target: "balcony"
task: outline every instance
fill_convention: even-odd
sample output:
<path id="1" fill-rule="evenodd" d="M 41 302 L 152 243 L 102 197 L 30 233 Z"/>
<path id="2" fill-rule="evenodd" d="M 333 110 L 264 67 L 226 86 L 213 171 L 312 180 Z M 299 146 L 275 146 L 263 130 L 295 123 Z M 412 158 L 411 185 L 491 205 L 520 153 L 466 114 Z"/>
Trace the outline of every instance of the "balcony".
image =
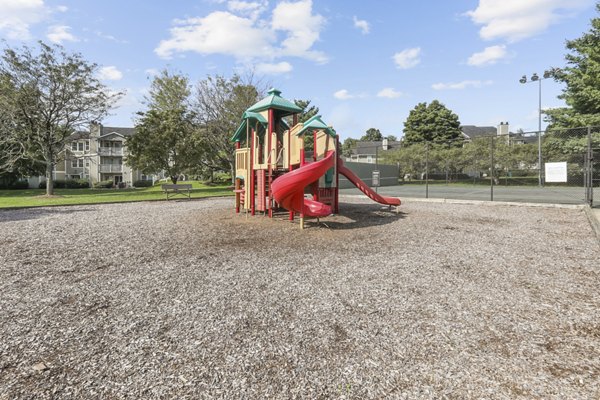
<path id="1" fill-rule="evenodd" d="M 100 147 L 99 147 L 98 150 L 98 154 L 101 156 L 123 156 L 123 148 Z"/>
<path id="2" fill-rule="evenodd" d="M 101 173 L 122 173 L 123 171 L 123 167 L 122 165 L 104 164 L 100 164 L 99 168 Z"/>

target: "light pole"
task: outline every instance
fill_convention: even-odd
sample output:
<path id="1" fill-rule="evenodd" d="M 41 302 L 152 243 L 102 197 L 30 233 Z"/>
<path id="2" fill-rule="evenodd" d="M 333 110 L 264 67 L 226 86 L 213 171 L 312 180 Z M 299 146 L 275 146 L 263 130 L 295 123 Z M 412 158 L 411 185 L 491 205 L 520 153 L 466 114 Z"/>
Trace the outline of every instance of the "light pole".
<path id="1" fill-rule="evenodd" d="M 542 80 L 547 79 L 553 76 L 553 71 L 545 70 L 542 78 L 539 77 L 537 73 L 533 73 L 529 82 L 524 74 L 519 81 L 522 84 L 539 81 L 538 102 L 538 183 L 541 188 L 543 186 L 542 177 L 542 156 L 541 137 L 542 109 L 541 101 L 542 95 Z"/>

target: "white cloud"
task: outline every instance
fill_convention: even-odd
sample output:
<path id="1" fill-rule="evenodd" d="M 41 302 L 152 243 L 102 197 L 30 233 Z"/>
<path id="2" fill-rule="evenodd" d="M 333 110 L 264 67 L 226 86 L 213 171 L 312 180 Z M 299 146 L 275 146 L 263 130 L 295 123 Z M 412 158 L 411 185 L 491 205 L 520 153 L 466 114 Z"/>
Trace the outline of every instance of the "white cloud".
<path id="1" fill-rule="evenodd" d="M 227 7 L 229 11 L 250 17 L 253 20 L 257 19 L 266 9 L 268 3 L 264 1 L 260 2 L 249 2 L 237 0 L 232 0 L 227 2 Z"/>
<path id="2" fill-rule="evenodd" d="M 157 69 L 153 68 L 149 68 L 144 71 L 147 75 L 151 76 L 155 76 L 159 74 L 159 71 Z"/>
<path id="3" fill-rule="evenodd" d="M 401 96 L 402 96 L 402 92 L 396 91 L 395 89 L 391 88 L 384 88 L 377 93 L 377 97 L 388 98 L 397 98 Z"/>
<path id="4" fill-rule="evenodd" d="M 271 25 L 274 30 L 287 32 L 287 37 L 281 44 L 281 55 L 295 56 L 310 59 L 319 63 L 325 63 L 329 60 L 324 53 L 319 51 L 311 50 L 314 43 L 318 41 L 320 37 L 320 33 L 324 26 L 326 21 L 324 17 L 318 14 L 312 14 L 312 0 L 302 0 L 294 2 L 284 1 L 278 4 L 273 11 Z"/>
<path id="5" fill-rule="evenodd" d="M 68 11 L 68 7 L 64 5 L 60 5 L 56 7 L 56 10 L 60 12 L 64 12 L 63 13 Z"/>
<path id="6" fill-rule="evenodd" d="M 203 54 L 220 54 L 232 56 L 241 62 L 256 60 L 272 61 L 277 58 L 291 56 L 309 59 L 321 63 L 327 62 L 327 55 L 311 48 L 318 41 L 326 20 L 320 15 L 312 13 L 312 0 L 286 1 L 280 2 L 273 10 L 270 18 L 257 18 L 266 11 L 267 1 L 248 2 L 236 0 L 232 0 L 226 3 L 229 11 L 216 11 L 202 17 L 174 21 L 174 26 L 170 31 L 170 38 L 161 41 L 155 50 L 156 54 L 163 58 L 171 58 L 174 54 L 191 51 Z M 280 31 L 285 36 L 281 41 L 278 37 Z"/>
<path id="7" fill-rule="evenodd" d="M 358 98 L 363 98 L 367 97 L 367 94 L 363 93 L 355 94 L 351 94 L 347 89 L 342 89 L 337 91 L 332 95 L 337 99 L 342 100 L 348 100 Z"/>
<path id="8" fill-rule="evenodd" d="M 508 56 L 507 50 L 505 45 L 497 45 L 493 46 L 487 47 L 481 52 L 475 53 L 471 55 L 467 61 L 468 65 L 475 66 L 480 66 L 491 65 L 496 63 L 500 60 L 507 58 Z"/>
<path id="9" fill-rule="evenodd" d="M 393 59 L 396 64 L 397 68 L 402 69 L 407 69 L 412 68 L 419 64 L 421 60 L 420 59 L 421 50 L 419 46 L 415 48 L 409 48 L 397 53 L 393 57 Z"/>
<path id="10" fill-rule="evenodd" d="M 60 44 L 65 41 L 76 42 L 80 40 L 74 36 L 70 31 L 71 27 L 64 25 L 56 25 L 49 27 L 46 37 L 52 42 Z"/>
<path id="11" fill-rule="evenodd" d="M 222 54 L 234 56 L 238 59 L 247 59 L 264 54 L 272 54 L 274 51 L 271 45 L 275 35 L 270 31 L 258 28 L 251 19 L 237 16 L 226 11 L 216 11 L 203 18 L 192 18 L 181 21 L 176 21 L 177 25 L 170 30 L 171 38 L 160 42 L 155 51 L 161 58 L 170 58 L 175 53 L 192 51 L 204 54 Z"/>
<path id="12" fill-rule="evenodd" d="M 96 31 L 95 34 L 99 37 L 103 39 L 109 40 L 118 43 L 123 43 L 121 44 L 130 43 L 126 40 L 119 39 L 112 35 L 104 33 L 105 32 L 100 31 Z"/>
<path id="13" fill-rule="evenodd" d="M 551 25 L 559 21 L 573 11 L 579 10 L 592 4 L 592 0 L 501 0 L 480 0 L 477 8 L 466 13 L 476 25 L 483 25 L 479 33 L 483 40 L 504 39 L 513 42 L 534 36 L 544 31 Z"/>
<path id="14" fill-rule="evenodd" d="M 122 79 L 123 75 L 121 71 L 120 71 L 114 66 L 108 66 L 100 68 L 98 76 L 98 79 L 103 80 L 107 80 L 116 81 Z"/>
<path id="15" fill-rule="evenodd" d="M 343 89 L 338 91 L 337 91 L 334 93 L 334 97 L 341 100 L 346 100 L 351 99 L 355 96 L 350 95 L 348 91 L 349 90 Z"/>
<path id="16" fill-rule="evenodd" d="M 291 72 L 293 68 L 291 64 L 287 62 L 280 62 L 278 63 L 260 63 L 256 65 L 256 72 L 258 73 L 270 75 L 274 75 Z"/>
<path id="17" fill-rule="evenodd" d="M 490 80 L 485 81 L 475 80 L 463 80 L 465 81 L 454 83 L 437 83 L 432 85 L 433 90 L 461 90 L 469 88 L 478 88 L 490 85 L 494 82 Z"/>
<path id="18" fill-rule="evenodd" d="M 40 22 L 46 18 L 49 12 L 43 0 L 0 0 L 0 33 L 4 34 L 8 39 L 15 40 L 29 40 L 31 37 L 29 30 L 30 26 Z"/>
<path id="19" fill-rule="evenodd" d="M 365 20 L 360 20 L 355 16 L 353 16 L 354 27 L 361 30 L 362 34 L 368 34 L 370 31 L 370 27 L 369 23 Z"/>

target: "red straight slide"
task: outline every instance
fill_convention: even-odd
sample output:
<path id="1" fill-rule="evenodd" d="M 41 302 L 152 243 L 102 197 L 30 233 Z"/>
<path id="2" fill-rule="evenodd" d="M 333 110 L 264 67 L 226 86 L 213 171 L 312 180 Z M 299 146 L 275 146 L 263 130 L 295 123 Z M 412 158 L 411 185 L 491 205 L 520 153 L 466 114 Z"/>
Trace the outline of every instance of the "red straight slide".
<path id="1" fill-rule="evenodd" d="M 373 200 L 381 204 L 393 206 L 399 206 L 401 203 L 400 199 L 391 197 L 382 196 L 374 191 L 349 169 L 345 167 L 343 162 L 339 157 L 337 166 L 338 172 L 345 176 L 349 181 L 353 184 L 366 195 Z"/>
<path id="2" fill-rule="evenodd" d="M 316 201 L 304 198 L 304 188 L 318 179 L 334 166 L 334 157 L 335 153 L 331 150 L 326 157 L 320 160 L 301 167 L 279 177 L 272 182 L 272 193 L 276 202 L 286 209 L 292 211 L 302 214 L 309 217 L 324 217 L 332 214 L 332 210 L 330 206 Z"/>

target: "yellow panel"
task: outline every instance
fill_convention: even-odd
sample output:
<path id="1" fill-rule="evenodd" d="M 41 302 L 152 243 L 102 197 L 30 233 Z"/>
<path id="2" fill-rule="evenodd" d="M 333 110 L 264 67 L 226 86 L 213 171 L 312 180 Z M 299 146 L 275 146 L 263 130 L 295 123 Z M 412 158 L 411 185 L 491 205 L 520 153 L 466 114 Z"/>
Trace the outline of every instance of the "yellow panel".
<path id="1" fill-rule="evenodd" d="M 289 161 L 288 157 L 289 153 L 289 144 L 290 146 L 289 139 L 289 130 L 286 130 L 283 134 L 283 145 L 282 164 L 282 168 L 284 169 L 288 169 L 289 167 Z"/>
<path id="2" fill-rule="evenodd" d="M 300 151 L 303 147 L 304 143 L 303 142 L 303 137 L 298 137 L 297 132 L 301 130 L 304 124 L 300 123 L 297 123 L 292 129 L 290 133 L 290 164 L 295 165 L 300 164 Z"/>
<path id="3" fill-rule="evenodd" d="M 323 131 L 318 131 L 317 134 L 316 147 L 317 155 L 317 159 L 323 158 L 328 151 L 335 150 L 335 144 L 336 140 L 332 137 Z"/>

